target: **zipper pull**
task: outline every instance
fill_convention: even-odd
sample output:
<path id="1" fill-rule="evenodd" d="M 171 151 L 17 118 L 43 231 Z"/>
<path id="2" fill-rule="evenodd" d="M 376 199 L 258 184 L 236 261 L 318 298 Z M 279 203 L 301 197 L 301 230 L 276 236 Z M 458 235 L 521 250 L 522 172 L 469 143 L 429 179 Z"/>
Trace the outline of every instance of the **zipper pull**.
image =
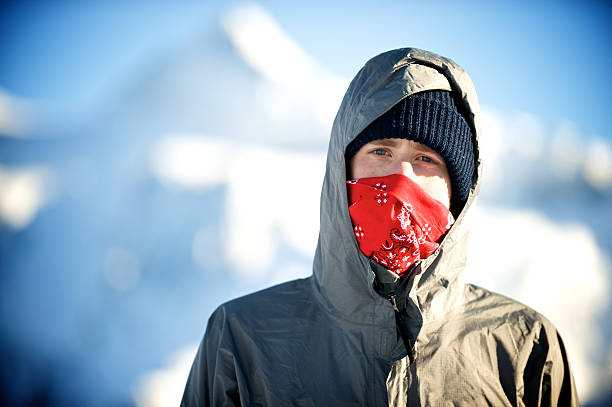
<path id="1" fill-rule="evenodd" d="M 392 303 L 393 307 L 396 312 L 399 312 L 396 302 L 396 300 L 395 295 L 391 295 L 389 298 L 390 302 Z"/>

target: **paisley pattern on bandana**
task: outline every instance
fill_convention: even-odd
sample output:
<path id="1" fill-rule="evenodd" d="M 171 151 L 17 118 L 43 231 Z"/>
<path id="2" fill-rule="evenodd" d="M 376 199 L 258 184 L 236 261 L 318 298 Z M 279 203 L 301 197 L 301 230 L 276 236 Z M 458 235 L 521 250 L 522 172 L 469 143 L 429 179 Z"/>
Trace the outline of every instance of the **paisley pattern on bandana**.
<path id="1" fill-rule="evenodd" d="M 393 174 L 385 177 L 365 178 L 347 181 L 350 214 L 356 238 L 361 251 L 366 255 L 393 272 L 401 276 L 418 260 L 428 257 L 439 247 L 438 243 L 454 222 L 452 215 L 442 203 L 432 198 L 417 184 L 402 174 Z"/>

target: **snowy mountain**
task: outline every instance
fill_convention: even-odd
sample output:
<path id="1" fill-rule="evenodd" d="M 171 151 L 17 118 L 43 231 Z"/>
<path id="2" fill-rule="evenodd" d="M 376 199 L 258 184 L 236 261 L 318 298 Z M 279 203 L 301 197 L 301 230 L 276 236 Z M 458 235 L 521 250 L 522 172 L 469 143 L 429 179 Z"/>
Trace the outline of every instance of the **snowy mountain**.
<path id="1" fill-rule="evenodd" d="M 325 70 L 286 35 L 263 9 L 250 5 L 233 8 L 219 18 L 219 25 L 169 55 L 159 56 L 126 85 L 90 123 L 47 129 L 54 137 L 0 138 L 0 264 L 3 280 L 0 291 L 2 337 L 1 344 L 3 399 L 22 402 L 42 400 L 51 405 L 93 405 L 124 404 L 133 398 L 139 405 L 176 405 L 194 349 L 216 304 L 276 282 L 309 275 L 318 231 L 318 210 L 329 128 L 348 81 Z M 548 315 L 564 336 L 583 401 L 610 390 L 612 343 L 610 313 L 612 231 L 612 147 L 609 141 L 585 136 L 566 122 L 548 130 L 532 115 L 484 109 L 482 140 L 485 174 L 479 211 L 475 214 L 472 253 L 466 279 L 522 301 Z M 29 210 L 23 213 L 23 202 L 30 202 Z M 272 193 L 280 185 L 284 194 Z"/>

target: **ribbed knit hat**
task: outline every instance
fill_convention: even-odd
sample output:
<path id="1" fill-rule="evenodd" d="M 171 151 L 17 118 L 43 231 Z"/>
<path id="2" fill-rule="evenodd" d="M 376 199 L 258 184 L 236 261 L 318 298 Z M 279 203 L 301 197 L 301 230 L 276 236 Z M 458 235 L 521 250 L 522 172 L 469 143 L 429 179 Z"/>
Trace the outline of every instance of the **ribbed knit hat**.
<path id="1" fill-rule="evenodd" d="M 416 93 L 402 100 L 373 122 L 365 129 L 348 145 L 345 155 L 347 164 L 362 146 L 374 140 L 386 138 L 401 138 L 415 141 L 428 146 L 434 150 L 444 159 L 451 181 L 451 203 L 450 208 L 453 215 L 458 216 L 466 201 L 471 187 L 474 168 L 474 157 L 471 128 L 461 113 L 464 109 L 453 98 L 449 91 L 437 90 Z"/>

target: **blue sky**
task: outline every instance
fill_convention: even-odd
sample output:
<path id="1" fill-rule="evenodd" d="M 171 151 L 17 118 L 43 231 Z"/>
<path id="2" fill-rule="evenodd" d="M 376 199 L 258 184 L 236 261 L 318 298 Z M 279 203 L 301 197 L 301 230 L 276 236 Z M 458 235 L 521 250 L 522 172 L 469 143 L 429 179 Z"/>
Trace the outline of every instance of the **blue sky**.
<path id="1" fill-rule="evenodd" d="M 299 3 L 275 1 L 259 2 L 304 49 L 334 73 L 350 78 L 369 57 L 388 49 L 404 46 L 413 46 L 430 50 L 452 58 L 466 68 L 475 82 L 482 105 L 506 111 L 526 111 L 534 114 L 551 127 L 564 120 L 574 122 L 585 136 L 597 135 L 610 139 L 609 99 L 612 83 L 607 73 L 612 57 L 609 40 L 612 36 L 611 6 L 603 2 L 512 2 L 492 4 L 488 2 L 437 2 L 433 5 L 404 1 L 354 3 L 349 1 Z M 82 2 L 4 2 L 0 9 L 0 38 L 11 39 L 0 42 L 0 86 L 14 95 L 56 101 L 68 110 L 95 109 L 118 92 L 149 65 L 215 29 L 219 14 L 233 3 L 229 2 Z"/>

